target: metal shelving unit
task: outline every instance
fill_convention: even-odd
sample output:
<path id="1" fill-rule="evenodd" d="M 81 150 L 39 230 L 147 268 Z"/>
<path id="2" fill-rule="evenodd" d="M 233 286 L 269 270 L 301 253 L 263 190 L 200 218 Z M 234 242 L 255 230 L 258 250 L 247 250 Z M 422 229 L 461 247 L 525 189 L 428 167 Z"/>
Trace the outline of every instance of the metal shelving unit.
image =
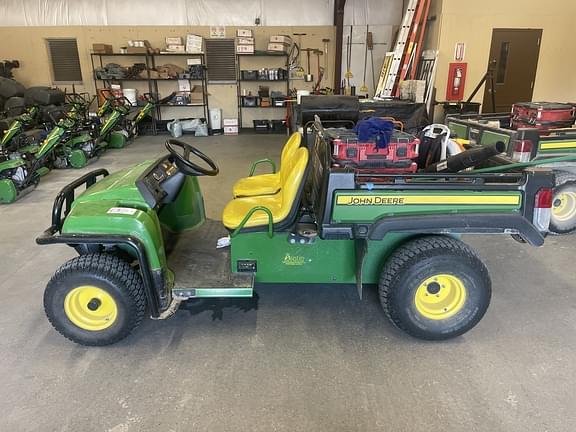
<path id="1" fill-rule="evenodd" d="M 94 84 L 97 93 L 101 89 L 109 87 L 111 83 L 132 82 L 148 82 L 148 92 L 152 94 L 159 99 L 162 99 L 158 86 L 158 82 L 178 81 L 181 79 L 175 78 L 150 78 L 150 70 L 156 68 L 156 59 L 159 57 L 201 57 L 201 65 L 205 66 L 205 58 L 203 53 L 185 53 L 143 54 L 131 54 L 115 53 L 109 54 L 91 53 L 91 60 Z M 117 57 L 115 56 L 130 57 L 143 57 L 146 68 L 147 78 L 102 79 L 96 78 L 94 71 L 96 67 L 94 59 L 97 57 L 100 67 L 104 66 L 102 59 L 104 57 Z M 203 79 L 187 79 L 191 88 L 196 83 L 201 83 L 203 97 L 201 102 L 188 104 L 176 104 L 158 103 L 153 116 L 153 133 L 157 134 L 156 123 L 162 120 L 162 108 L 199 108 L 203 108 L 203 112 L 204 118 L 208 124 L 210 130 L 209 107 L 206 74 L 204 70 Z M 99 83 L 104 83 L 100 87 Z"/>
<path id="2" fill-rule="evenodd" d="M 284 67 L 289 74 L 288 55 L 285 53 L 275 53 L 258 51 L 253 54 L 237 54 L 237 90 L 238 112 L 239 130 L 243 129 L 242 113 L 243 109 L 262 109 L 266 110 L 271 109 L 279 110 L 283 109 L 286 110 L 286 106 L 282 107 L 270 106 L 242 106 L 242 83 L 250 83 L 252 84 L 257 82 L 266 83 L 282 83 L 286 87 L 284 88 L 286 97 L 289 95 L 290 83 L 289 78 L 285 79 L 272 80 L 270 79 L 242 79 L 242 70 L 250 70 L 250 68 L 243 69 L 242 64 L 242 59 L 259 57 L 284 58 L 284 63 L 281 65 L 270 66 L 267 68 L 280 67 Z M 257 94 L 257 89 L 254 90 Z"/>

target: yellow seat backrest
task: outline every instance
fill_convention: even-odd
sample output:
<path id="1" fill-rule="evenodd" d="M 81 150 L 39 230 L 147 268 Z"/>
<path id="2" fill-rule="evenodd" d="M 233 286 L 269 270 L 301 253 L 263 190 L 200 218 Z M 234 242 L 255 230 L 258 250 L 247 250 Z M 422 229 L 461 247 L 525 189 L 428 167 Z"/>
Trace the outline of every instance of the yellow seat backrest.
<path id="1" fill-rule="evenodd" d="M 303 147 L 296 149 L 296 150 L 291 158 L 287 162 L 287 166 L 282 170 L 281 181 L 281 214 L 279 219 L 283 219 L 288 216 L 296 198 L 297 198 L 299 190 L 304 179 L 304 177 L 309 158 L 309 154 L 307 149 Z"/>
<path id="2" fill-rule="evenodd" d="M 301 144 L 302 136 L 299 132 L 294 132 L 289 138 L 285 144 L 282 150 L 280 160 L 280 170 L 282 170 L 284 165 L 292 156 L 295 151 L 299 148 Z"/>

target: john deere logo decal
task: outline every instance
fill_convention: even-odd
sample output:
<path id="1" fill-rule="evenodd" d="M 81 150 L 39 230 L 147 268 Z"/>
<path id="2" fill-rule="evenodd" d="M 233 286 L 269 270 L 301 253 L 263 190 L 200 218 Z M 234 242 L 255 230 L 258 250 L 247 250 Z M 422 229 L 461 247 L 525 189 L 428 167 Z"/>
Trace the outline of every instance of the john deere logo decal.
<path id="1" fill-rule="evenodd" d="M 339 196 L 336 204 L 343 205 L 361 206 L 364 205 L 404 205 L 405 197 L 379 196 Z"/>
<path id="2" fill-rule="evenodd" d="M 284 265 L 295 266 L 300 266 L 304 265 L 305 261 L 305 257 L 303 256 L 293 256 L 287 253 L 284 258 L 282 262 Z"/>
<path id="3" fill-rule="evenodd" d="M 364 195 L 337 195 L 336 204 L 342 206 L 391 206 L 414 205 L 520 205 L 520 194 L 508 195 L 492 195 L 486 194 L 464 195 L 415 195 L 369 194 Z"/>

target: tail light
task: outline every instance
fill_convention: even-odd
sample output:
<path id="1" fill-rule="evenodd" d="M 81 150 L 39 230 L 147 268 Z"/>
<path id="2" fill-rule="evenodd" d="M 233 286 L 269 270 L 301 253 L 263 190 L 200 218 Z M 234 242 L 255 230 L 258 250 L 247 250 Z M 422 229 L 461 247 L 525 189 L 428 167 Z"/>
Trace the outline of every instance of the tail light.
<path id="1" fill-rule="evenodd" d="M 533 223 L 537 228 L 540 231 L 544 232 L 548 231 L 551 217 L 551 211 L 553 199 L 553 190 L 550 188 L 541 188 L 537 193 L 535 197 L 533 219 Z"/>
<path id="2" fill-rule="evenodd" d="M 532 141 L 528 140 L 516 140 L 514 144 L 514 150 L 512 158 L 518 162 L 530 162 L 533 146 Z"/>

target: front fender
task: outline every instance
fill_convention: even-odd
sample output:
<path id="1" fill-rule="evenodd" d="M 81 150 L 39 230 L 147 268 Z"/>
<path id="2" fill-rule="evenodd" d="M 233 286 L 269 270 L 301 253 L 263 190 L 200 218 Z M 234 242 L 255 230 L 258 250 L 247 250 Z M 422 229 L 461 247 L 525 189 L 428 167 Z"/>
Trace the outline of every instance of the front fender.
<path id="1" fill-rule="evenodd" d="M 74 207 L 67 216 L 62 227 L 62 234 L 99 235 L 117 235 L 130 236 L 138 239 L 145 248 L 149 266 L 151 270 L 160 270 L 166 267 L 166 257 L 160 224 L 156 213 L 150 210 L 116 206 L 112 203 L 105 201 L 86 202 Z"/>

